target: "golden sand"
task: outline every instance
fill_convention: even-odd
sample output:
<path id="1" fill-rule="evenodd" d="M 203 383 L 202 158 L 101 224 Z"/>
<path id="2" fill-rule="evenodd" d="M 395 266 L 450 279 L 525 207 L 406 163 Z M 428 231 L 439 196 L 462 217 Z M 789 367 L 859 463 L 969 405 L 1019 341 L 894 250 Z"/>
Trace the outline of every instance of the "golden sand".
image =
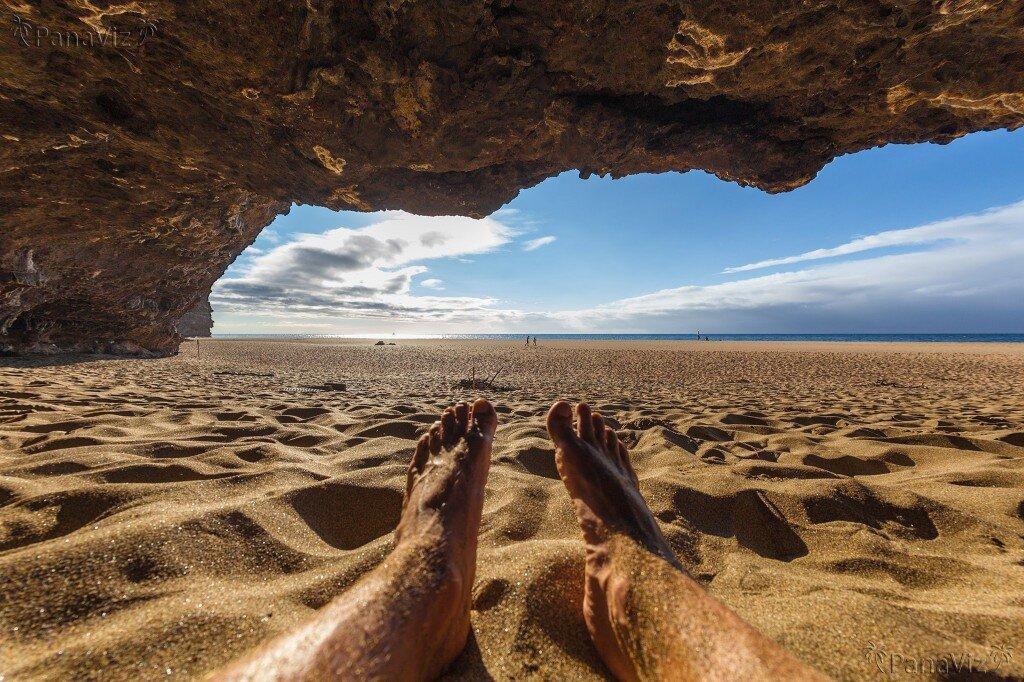
<path id="1" fill-rule="evenodd" d="M 453 677 L 582 679 L 606 676 L 586 635 L 580 611 L 584 553 L 569 500 L 556 473 L 542 418 L 554 399 L 589 400 L 630 445 L 643 492 L 682 563 L 714 594 L 803 660 L 836 677 L 949 678 L 959 666 L 1010 677 L 1024 675 L 1024 346 L 1005 345 L 549 342 L 526 350 L 519 343 L 411 341 L 380 347 L 366 341 L 206 341 L 186 344 L 177 358 L 157 360 L 5 361 L 0 366 L 0 679 L 175 679 L 199 677 L 272 635 L 293 626 L 377 564 L 389 549 L 414 441 L 450 402 L 483 393 L 497 405 L 500 421 L 486 496 L 470 644 L 451 672 Z M 457 389 L 458 381 L 494 374 L 498 390 Z M 666 593 L 665 610 L 683 606 Z"/>

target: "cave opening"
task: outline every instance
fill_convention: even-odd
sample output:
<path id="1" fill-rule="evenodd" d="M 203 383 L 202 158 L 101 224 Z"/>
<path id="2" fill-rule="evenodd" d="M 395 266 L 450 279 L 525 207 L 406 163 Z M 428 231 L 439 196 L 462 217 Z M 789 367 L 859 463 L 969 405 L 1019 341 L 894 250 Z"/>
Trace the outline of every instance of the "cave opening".
<path id="1" fill-rule="evenodd" d="M 1005 308 L 963 292 L 972 287 L 981 290 L 995 286 L 1013 267 L 1014 226 L 985 222 L 984 213 L 1005 209 L 1010 222 L 1016 214 L 1017 155 L 1024 151 L 1024 132 L 976 133 L 947 145 L 892 145 L 840 158 L 825 168 L 813 184 L 777 196 L 722 181 L 704 172 L 645 174 L 616 179 L 568 171 L 521 192 L 514 200 L 486 217 L 422 216 L 402 211 L 354 212 L 295 205 L 260 234 L 212 288 L 215 336 L 266 334 L 389 337 L 482 334 L 687 334 L 852 333 L 1005 332 Z M 988 277 L 953 273 L 940 264 L 967 257 L 972 251 L 991 250 L 992 262 Z M 945 291 L 908 303 L 907 290 Z M 896 331 L 888 321 L 899 310 L 902 327 Z"/>

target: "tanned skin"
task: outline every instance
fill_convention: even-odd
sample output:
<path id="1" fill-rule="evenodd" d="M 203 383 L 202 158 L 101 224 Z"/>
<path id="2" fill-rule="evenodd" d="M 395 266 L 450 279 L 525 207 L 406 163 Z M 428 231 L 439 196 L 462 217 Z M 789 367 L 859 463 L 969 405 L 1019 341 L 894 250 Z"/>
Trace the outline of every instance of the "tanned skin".
<path id="1" fill-rule="evenodd" d="M 220 680 L 423 680 L 434 679 L 464 648 L 470 628 L 469 617 L 484 489 L 497 417 L 492 405 L 481 398 L 471 407 L 464 402 L 445 410 L 441 418 L 419 441 L 409 469 L 403 511 L 396 533 L 394 549 L 378 567 L 321 610 L 305 625 L 258 648 L 255 652 L 215 676 Z"/>
<path id="2" fill-rule="evenodd" d="M 393 550 L 381 565 L 320 611 L 301 628 L 269 642 L 217 675 L 218 680 L 423 680 L 436 678 L 463 649 L 470 629 L 469 615 L 484 490 L 497 418 L 493 405 L 483 399 L 450 407 L 419 441 L 408 474 L 404 506 Z M 574 413 L 569 403 L 558 402 L 548 411 L 547 428 L 556 446 L 556 466 L 574 504 L 586 545 L 586 574 L 583 613 L 594 644 L 610 671 L 621 680 L 824 680 L 707 593 L 679 564 L 641 495 L 627 449 L 600 416 L 581 403 Z"/>
<path id="3" fill-rule="evenodd" d="M 691 578 L 674 555 L 640 493 L 638 480 L 627 450 L 601 416 L 581 402 L 574 411 L 567 402 L 558 402 L 548 411 L 547 428 L 556 448 L 556 466 L 573 502 L 586 545 L 586 562 L 583 613 L 593 642 L 608 668 L 621 680 L 822 680 L 822 676 L 800 663 L 785 650 L 753 628 Z"/>

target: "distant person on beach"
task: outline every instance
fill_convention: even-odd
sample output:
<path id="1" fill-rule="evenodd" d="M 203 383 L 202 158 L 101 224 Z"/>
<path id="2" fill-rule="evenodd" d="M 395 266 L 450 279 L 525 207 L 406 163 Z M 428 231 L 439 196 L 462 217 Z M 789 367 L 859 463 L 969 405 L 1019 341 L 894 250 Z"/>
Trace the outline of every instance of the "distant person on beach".
<path id="1" fill-rule="evenodd" d="M 269 642 L 218 675 L 221 680 L 281 680 L 322 679 L 424 680 L 435 678 L 462 652 L 470 631 L 470 611 L 484 492 L 498 416 L 490 402 L 480 398 L 471 407 L 464 402 L 446 409 L 439 420 L 420 438 L 408 470 L 403 507 L 392 552 L 374 569 L 294 631 Z M 627 449 L 599 415 L 582 402 L 574 410 L 567 402 L 556 402 L 547 414 L 547 430 L 554 444 L 557 469 L 573 501 L 586 546 L 585 589 L 582 610 L 593 643 L 610 671 L 621 680 L 772 679 L 800 680 L 823 679 L 706 592 L 678 562 L 641 495 Z"/>

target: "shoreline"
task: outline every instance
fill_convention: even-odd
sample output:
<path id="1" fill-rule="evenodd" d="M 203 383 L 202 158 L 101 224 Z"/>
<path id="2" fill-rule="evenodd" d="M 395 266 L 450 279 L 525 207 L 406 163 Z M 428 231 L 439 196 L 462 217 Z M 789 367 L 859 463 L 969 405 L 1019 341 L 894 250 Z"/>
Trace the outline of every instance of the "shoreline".
<path id="1" fill-rule="evenodd" d="M 308 339 L 343 340 L 407 340 L 411 341 L 424 340 L 523 341 L 528 336 L 550 341 L 611 341 L 634 342 L 669 341 L 720 342 L 724 341 L 741 342 L 810 342 L 919 343 L 1024 343 L 1024 333 L 977 333 L 955 334 L 937 333 L 805 334 L 702 334 L 703 338 L 697 339 L 695 334 L 563 334 L 427 334 L 423 335 L 369 334 L 336 335 L 324 334 L 214 334 L 205 338 L 224 340 L 292 340 L 299 341 Z M 188 337 L 191 341 L 197 337 Z"/>

